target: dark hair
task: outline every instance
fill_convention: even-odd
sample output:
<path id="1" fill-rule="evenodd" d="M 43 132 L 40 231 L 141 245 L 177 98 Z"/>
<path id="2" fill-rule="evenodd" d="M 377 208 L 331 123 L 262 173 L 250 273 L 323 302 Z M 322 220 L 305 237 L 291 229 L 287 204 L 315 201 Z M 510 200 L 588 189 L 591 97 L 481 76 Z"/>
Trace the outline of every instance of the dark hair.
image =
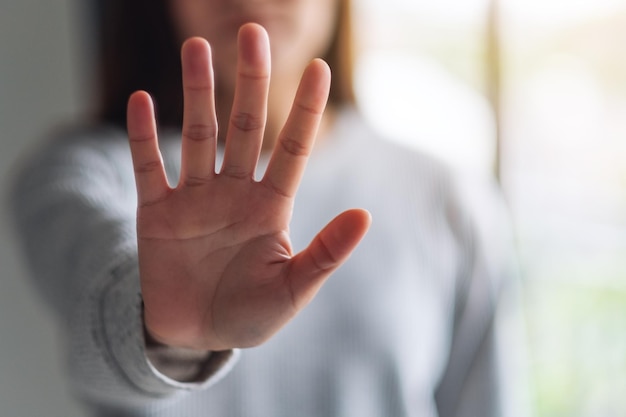
<path id="1" fill-rule="evenodd" d="M 182 121 L 182 100 L 179 43 L 168 10 L 167 0 L 99 0 L 96 13 L 98 82 L 97 91 L 99 102 L 97 116 L 100 121 L 125 126 L 126 106 L 129 95 L 139 89 L 148 91 L 155 100 L 160 126 L 179 126 Z M 336 105 L 354 104 L 353 77 L 354 58 L 353 53 L 352 17 L 350 0 L 340 0 L 337 24 L 331 45 L 324 58 L 332 69 L 333 77 L 329 102 Z"/>

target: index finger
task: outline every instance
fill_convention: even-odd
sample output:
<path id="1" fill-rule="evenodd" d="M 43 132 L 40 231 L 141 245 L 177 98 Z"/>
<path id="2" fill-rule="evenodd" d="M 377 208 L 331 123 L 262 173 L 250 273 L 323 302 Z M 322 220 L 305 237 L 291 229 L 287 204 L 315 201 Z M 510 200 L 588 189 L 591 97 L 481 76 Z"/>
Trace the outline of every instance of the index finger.
<path id="1" fill-rule="evenodd" d="M 314 143 L 327 101 L 330 87 L 330 69 L 324 61 L 317 59 L 311 62 L 305 70 L 295 97 L 288 119 L 279 135 L 266 172 L 261 182 L 268 186 L 280 194 L 289 197 L 293 197 L 297 190 Z"/>
<path id="2" fill-rule="evenodd" d="M 153 103 L 148 93 L 139 90 L 131 95 L 128 102 L 127 117 L 127 129 L 135 176 L 139 206 L 149 205 L 163 198 L 169 188 L 158 144 L 156 124 Z"/>

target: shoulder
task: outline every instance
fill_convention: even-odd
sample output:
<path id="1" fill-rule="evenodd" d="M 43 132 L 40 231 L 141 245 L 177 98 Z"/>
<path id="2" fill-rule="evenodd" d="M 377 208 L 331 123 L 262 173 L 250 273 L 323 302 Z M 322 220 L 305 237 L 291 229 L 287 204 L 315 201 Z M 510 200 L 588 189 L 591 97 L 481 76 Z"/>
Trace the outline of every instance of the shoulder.
<path id="1" fill-rule="evenodd" d="M 108 188 L 112 183 L 129 182 L 119 178 L 127 176 L 126 168 L 129 164 L 130 157 L 124 131 L 120 128 L 105 125 L 93 126 L 84 126 L 60 127 L 49 132 L 28 149 L 24 149 L 11 167 L 6 191 L 16 200 L 25 196 L 49 195 L 53 192 L 102 188 Z"/>
<path id="2" fill-rule="evenodd" d="M 476 205 L 480 201 L 488 201 L 493 202 L 501 199 L 500 187 L 494 177 L 480 172 L 455 167 L 435 156 L 399 142 L 372 127 L 368 121 L 356 109 L 348 108 L 343 110 L 339 118 L 337 132 L 344 136 L 345 145 L 345 153 L 351 153 L 357 156 L 362 163 L 378 171 L 384 171 L 388 174 L 383 176 L 390 179 L 395 176 L 397 180 L 406 180 L 410 183 L 417 184 L 432 181 L 437 183 L 444 187 L 449 197 L 461 204 Z"/>
<path id="3" fill-rule="evenodd" d="M 126 132 L 120 127 L 114 125 L 100 124 L 94 124 L 92 125 L 78 125 L 54 130 L 48 134 L 46 138 L 39 143 L 39 148 L 43 150 L 47 153 L 58 154 L 64 154 L 78 152 L 90 152 L 104 154 L 128 147 Z"/>
<path id="4" fill-rule="evenodd" d="M 508 247 L 512 239 L 509 212 L 500 186 L 494 177 L 481 173 L 454 167 L 436 157 L 416 149 L 405 146 L 371 127 L 365 118 L 355 109 L 346 109 L 340 116 L 337 131 L 346 135 L 343 155 L 360 168 L 355 170 L 361 178 L 365 177 L 376 193 L 388 196 L 392 193 L 397 197 L 396 201 L 422 213 L 421 208 L 427 206 L 430 212 L 437 211 L 445 220 L 451 230 L 460 239 L 469 239 L 474 241 L 490 253 L 496 253 L 501 248 Z"/>
<path id="5" fill-rule="evenodd" d="M 348 177 L 354 177 L 354 182 L 367 187 L 375 194 L 389 198 L 407 207 L 423 211 L 424 205 L 431 211 L 463 212 L 464 216 L 482 204 L 489 205 L 498 199 L 499 192 L 495 181 L 487 176 L 459 170 L 437 157 L 413 147 L 407 146 L 377 130 L 355 109 L 347 109 L 339 116 L 336 131 L 341 143 L 339 156 L 335 165 L 345 165 L 344 171 Z"/>
<path id="6" fill-rule="evenodd" d="M 448 182 L 456 175 L 451 167 L 439 159 L 415 148 L 411 148 L 402 144 L 373 127 L 367 119 L 355 108 L 349 107 L 341 110 L 338 117 L 334 134 L 341 143 L 339 147 L 342 160 L 349 164 L 362 174 L 369 172 L 373 176 L 389 180 L 394 179 L 397 184 L 420 186 L 426 183 Z"/>
<path id="7" fill-rule="evenodd" d="M 97 125 L 77 125 L 58 127 L 47 132 L 43 135 L 28 148 L 24 149 L 14 165 L 14 169 L 20 172 L 24 169 L 43 168 L 48 167 L 52 164 L 65 163 L 72 161 L 78 162 L 83 161 L 83 157 L 93 158 L 98 155 L 104 157 L 109 154 L 119 153 L 127 144 L 123 129 L 110 125 Z"/>

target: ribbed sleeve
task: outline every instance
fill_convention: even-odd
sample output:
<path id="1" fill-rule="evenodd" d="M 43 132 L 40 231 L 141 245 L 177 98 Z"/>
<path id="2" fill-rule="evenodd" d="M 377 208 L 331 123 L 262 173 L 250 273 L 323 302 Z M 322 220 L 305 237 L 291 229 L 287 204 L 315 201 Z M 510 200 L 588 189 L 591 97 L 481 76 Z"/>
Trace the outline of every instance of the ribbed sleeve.
<path id="1" fill-rule="evenodd" d="M 175 417 L 179 416 L 262 417 L 307 416 L 352 417 L 509 417 L 501 408 L 502 366 L 511 367 L 516 346 L 499 345 L 501 292 L 516 278 L 511 231 L 499 191 L 489 180 L 455 172 L 434 159 L 382 140 L 352 108 L 341 112 L 329 137 L 317 147 L 311 157 L 295 201 L 290 233 L 295 251 L 305 248 L 318 231 L 340 211 L 359 206 L 372 213 L 372 227 L 347 262 L 326 282 L 310 305 L 264 345 L 238 352 L 212 353 L 203 368 L 211 371 L 207 379 L 198 383 L 179 383 L 158 372 L 147 358 L 142 323 L 135 234 L 135 191 L 131 160 L 124 132 L 111 129 L 90 129 L 59 136 L 20 163 L 10 200 L 17 231 L 38 289 L 58 316 L 67 341 L 68 370 L 76 391 L 99 417 Z M 175 175 L 179 168 L 178 137 L 161 143 L 168 172 Z"/>
<path id="2" fill-rule="evenodd" d="M 138 273 L 135 222 L 135 194 L 130 155 L 123 132 L 112 129 L 99 129 L 63 135 L 48 142 L 18 166 L 10 198 L 16 233 L 23 246 L 25 257 L 37 287 L 56 314 L 66 337 L 68 369 L 72 384 L 78 395 L 91 402 L 134 407 L 181 395 L 184 391 L 199 389 L 213 382 L 229 369 L 232 352 L 223 353 L 210 358 L 223 364 L 206 382 L 197 384 L 178 383 L 160 374 L 147 360 L 143 335 L 142 304 Z"/>

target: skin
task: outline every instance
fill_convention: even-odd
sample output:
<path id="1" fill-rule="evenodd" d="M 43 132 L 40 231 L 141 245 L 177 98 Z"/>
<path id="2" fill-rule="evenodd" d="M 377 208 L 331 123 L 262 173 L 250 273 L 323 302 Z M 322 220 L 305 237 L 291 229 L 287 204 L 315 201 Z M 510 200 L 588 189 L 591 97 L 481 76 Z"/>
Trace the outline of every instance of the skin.
<path id="1" fill-rule="evenodd" d="M 322 121 L 330 84 L 330 70 L 322 60 L 314 59 L 306 64 L 285 122 L 274 140 L 268 140 L 264 120 L 280 119 L 268 105 L 271 60 L 268 34 L 259 24 L 247 23 L 240 28 L 234 48 L 238 57 L 230 71 L 234 79 L 231 115 L 225 134 L 225 154 L 221 172 L 215 173 L 215 164 L 219 107 L 224 103 L 215 99 L 216 85 L 209 43 L 201 37 L 191 37 L 182 46 L 184 117 L 182 129 L 182 161 L 180 181 L 174 189 L 168 185 L 159 151 L 153 103 L 145 91 L 134 92 L 128 102 L 128 131 L 138 195 L 137 223 L 140 277 L 145 310 L 144 317 L 146 329 L 157 341 L 172 346 L 214 351 L 255 346 L 265 342 L 308 304 L 331 273 L 347 259 L 369 228 L 370 216 L 365 210 L 353 209 L 340 214 L 315 236 L 308 247 L 298 254 L 293 253 L 288 233 L 294 198 Z M 269 165 L 262 179 L 255 181 L 253 174 L 264 142 L 272 147 Z M 278 90 L 277 95 L 285 94 L 293 89 Z"/>
<path id="2" fill-rule="evenodd" d="M 237 54 L 237 36 L 239 28 L 245 23 L 256 22 L 265 27 L 271 41 L 271 88 L 268 99 L 268 116 L 265 128 L 264 150 L 271 150 L 274 142 L 289 113 L 297 85 L 303 71 L 311 59 L 323 55 L 331 41 L 338 7 L 338 0 L 173 0 L 168 3 L 181 40 L 196 36 L 206 38 L 211 46 L 214 59 L 218 120 L 229 120 L 229 113 L 235 93 Z M 319 129 L 324 133 L 330 122 L 333 109 L 328 109 Z"/>

